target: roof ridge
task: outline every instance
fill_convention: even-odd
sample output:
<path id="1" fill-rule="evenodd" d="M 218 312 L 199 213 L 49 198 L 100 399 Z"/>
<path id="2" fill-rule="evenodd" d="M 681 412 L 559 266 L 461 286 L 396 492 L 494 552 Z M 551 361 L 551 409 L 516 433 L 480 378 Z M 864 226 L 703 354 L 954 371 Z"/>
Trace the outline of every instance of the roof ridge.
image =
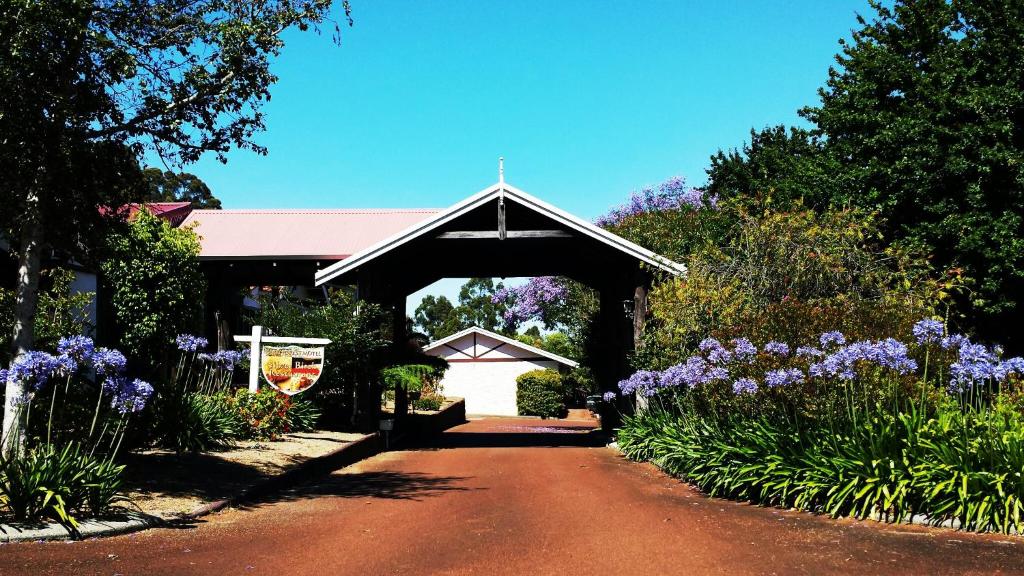
<path id="1" fill-rule="evenodd" d="M 252 208 L 230 208 L 226 209 L 195 209 L 192 213 L 239 214 L 348 214 L 371 213 L 434 213 L 443 209 L 437 208 L 311 208 L 307 209 L 299 208 L 293 209 L 271 208 L 266 209 Z"/>

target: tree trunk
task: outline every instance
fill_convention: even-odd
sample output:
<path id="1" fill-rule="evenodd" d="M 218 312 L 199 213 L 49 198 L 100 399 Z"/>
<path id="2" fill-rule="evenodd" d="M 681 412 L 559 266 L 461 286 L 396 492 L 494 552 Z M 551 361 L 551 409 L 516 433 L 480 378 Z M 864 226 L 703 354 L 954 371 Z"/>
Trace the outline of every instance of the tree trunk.
<path id="1" fill-rule="evenodd" d="M 34 326 L 37 304 L 38 288 L 41 269 L 41 256 L 44 233 L 40 216 L 39 195 L 33 191 L 28 194 L 21 237 L 18 272 L 15 299 L 13 336 L 13 350 L 15 359 L 31 350 L 34 343 Z M 23 431 L 18 416 L 18 409 L 16 403 L 24 394 L 23 386 L 9 378 L 5 390 L 5 400 L 2 435 L 4 453 L 9 454 L 21 449 L 23 441 Z"/>

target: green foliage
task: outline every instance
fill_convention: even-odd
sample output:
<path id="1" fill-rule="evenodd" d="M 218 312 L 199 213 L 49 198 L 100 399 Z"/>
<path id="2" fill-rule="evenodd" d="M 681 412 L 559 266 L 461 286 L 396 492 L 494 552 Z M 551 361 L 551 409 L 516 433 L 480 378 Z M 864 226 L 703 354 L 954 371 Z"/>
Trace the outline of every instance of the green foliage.
<path id="1" fill-rule="evenodd" d="M 57 521 L 73 532 L 77 524 L 75 516 L 81 514 L 99 516 L 108 512 L 111 505 L 123 499 L 120 492 L 122 466 L 105 459 L 92 456 L 75 443 L 70 443 L 61 448 L 48 443 L 31 449 L 22 454 L 0 460 L 0 509 L 6 509 L 16 521 L 29 522 L 47 518 Z"/>
<path id="2" fill-rule="evenodd" d="M 95 293 L 89 292 L 72 293 L 71 287 L 76 275 L 70 270 L 59 267 L 43 272 L 43 288 L 38 295 L 37 313 L 34 318 L 34 332 L 38 348 L 54 348 L 60 337 L 72 334 L 91 334 L 95 327 L 91 325 L 89 318 Z M 13 332 L 15 293 L 0 287 L 0 365 L 7 366 L 10 360 L 11 338 Z"/>
<path id="3" fill-rule="evenodd" d="M 806 206 L 818 209 L 828 208 L 836 197 L 840 197 L 842 190 L 839 175 L 843 173 L 838 161 L 826 153 L 821 138 L 804 129 L 779 125 L 765 128 L 759 132 L 752 129 L 750 141 L 743 145 L 742 151 L 734 149 L 727 152 L 721 150 L 711 157 L 706 192 L 719 199 L 737 201 L 753 207 L 758 206 L 784 210 L 796 206 Z"/>
<path id="4" fill-rule="evenodd" d="M 416 309 L 414 315 L 415 325 L 425 333 L 432 342 L 456 333 L 467 327 L 456 311 L 455 307 L 446 296 L 440 296 L 426 295 Z"/>
<path id="5" fill-rule="evenodd" d="M 312 401 L 306 400 L 297 400 L 293 397 L 287 411 L 288 428 L 290 432 L 307 432 L 315 430 L 322 413 Z"/>
<path id="6" fill-rule="evenodd" d="M 804 209 L 785 212 L 747 213 L 743 207 L 731 206 L 738 214 L 721 245 L 705 245 L 689 258 L 687 277 L 668 280 L 655 287 L 650 296 L 653 319 L 645 335 L 646 344 L 634 363 L 656 368 L 679 360 L 709 334 L 724 338 L 747 335 L 765 340 L 804 341 L 824 331 L 841 328 L 858 337 L 881 337 L 895 333 L 907 333 L 910 324 L 940 306 L 951 287 L 931 279 L 925 260 L 902 250 L 880 247 L 878 222 L 872 215 L 856 210 L 827 210 L 820 213 Z"/>
<path id="7" fill-rule="evenodd" d="M 182 172 L 162 171 L 158 168 L 146 167 L 142 174 L 145 181 L 146 194 L 142 201 L 147 202 L 190 202 L 195 209 L 221 209 L 221 201 L 213 196 L 209 188 L 199 177 L 189 173 Z"/>
<path id="8" fill-rule="evenodd" d="M 517 407 L 519 415 L 528 415 L 546 417 L 559 417 L 565 414 L 566 408 L 563 400 L 564 394 L 561 376 L 556 370 L 533 370 L 520 375 L 516 379 L 517 388 L 516 393 Z"/>
<path id="9" fill-rule="evenodd" d="M 203 301 L 205 278 L 200 269 L 197 258 L 200 248 L 198 237 L 188 228 L 176 228 L 143 210 L 122 230 L 109 236 L 107 242 L 108 257 L 102 264 L 104 279 L 110 286 L 110 298 L 124 351 L 135 359 L 144 362 L 156 363 L 165 358 L 178 334 L 191 332 L 201 317 L 201 308 L 196 304 Z"/>
<path id="10" fill-rule="evenodd" d="M 657 407 L 625 418 L 617 439 L 620 447 L 630 458 L 654 462 L 670 473 L 681 476 L 712 495 L 783 507 L 794 507 L 835 516 L 878 517 L 898 523 L 918 514 L 937 524 L 952 520 L 966 530 L 1009 532 L 1024 529 L 1024 482 L 1019 471 L 1024 468 L 1024 419 L 1019 412 L 1003 409 L 988 411 L 961 410 L 956 404 L 943 404 L 930 419 L 913 409 L 893 415 L 879 412 L 853 423 L 798 427 L 764 415 L 752 419 L 735 417 L 717 423 L 689 412 L 677 413 Z"/>
<path id="11" fill-rule="evenodd" d="M 161 413 L 167 415 L 174 415 L 172 419 L 160 427 L 164 432 L 160 444 L 179 453 L 184 452 L 197 453 L 226 448 L 232 446 L 232 441 L 240 435 L 243 428 L 243 422 L 226 394 L 210 395 L 203 395 L 195 393 L 188 393 L 175 398 L 179 405 L 170 410 L 165 406 Z"/>
<path id="12" fill-rule="evenodd" d="M 409 392 L 419 392 L 435 384 L 444 373 L 444 369 L 429 365 L 417 364 L 409 364 L 389 367 L 381 370 L 381 375 L 387 390 L 403 389 Z"/>
<path id="13" fill-rule="evenodd" d="M 886 220 L 886 238 L 924 245 L 940 270 L 962 267 L 965 275 L 975 281 L 974 289 L 962 298 L 967 323 L 987 338 L 1018 341 L 1020 334 L 1008 327 L 1019 325 L 1024 313 L 1020 300 L 1024 279 L 1024 143 L 1021 120 L 1024 108 L 1024 6 L 1019 2 L 900 0 L 893 3 L 871 2 L 875 14 L 858 18 L 858 28 L 843 46 L 820 94 L 822 104 L 801 111 L 825 135 L 827 153 L 841 160 L 841 177 L 849 181 L 848 192 L 834 201 L 879 210 Z"/>

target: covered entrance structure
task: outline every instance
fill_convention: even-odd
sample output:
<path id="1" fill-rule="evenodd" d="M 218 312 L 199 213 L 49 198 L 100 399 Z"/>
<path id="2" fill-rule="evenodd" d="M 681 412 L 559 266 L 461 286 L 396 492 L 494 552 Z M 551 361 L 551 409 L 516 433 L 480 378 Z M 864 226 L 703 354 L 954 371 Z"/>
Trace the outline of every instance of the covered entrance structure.
<path id="1" fill-rule="evenodd" d="M 404 333 L 406 296 L 443 278 L 565 276 L 590 287 L 600 293 L 600 311 L 595 328 L 600 337 L 594 356 L 600 363 L 592 368 L 603 390 L 611 390 L 628 371 L 627 357 L 639 339 L 647 309 L 647 293 L 656 275 L 677 275 L 685 273 L 685 267 L 656 254 L 505 183 L 502 176 L 499 182 L 382 240 L 316 272 L 315 285 L 356 285 L 358 297 L 394 311 L 396 338 Z M 359 410 L 372 420 L 380 409 L 377 399 L 369 398 Z"/>

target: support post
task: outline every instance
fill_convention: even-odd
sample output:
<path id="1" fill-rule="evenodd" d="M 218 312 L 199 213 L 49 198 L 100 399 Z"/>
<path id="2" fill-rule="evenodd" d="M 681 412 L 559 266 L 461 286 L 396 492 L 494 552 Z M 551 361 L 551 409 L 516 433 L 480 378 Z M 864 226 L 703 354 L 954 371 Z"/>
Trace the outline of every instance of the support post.
<path id="1" fill-rule="evenodd" d="M 259 325 L 252 326 L 251 337 L 251 347 L 248 388 L 249 392 L 254 393 L 258 392 L 259 386 L 259 382 L 262 348 L 263 327 Z"/>

